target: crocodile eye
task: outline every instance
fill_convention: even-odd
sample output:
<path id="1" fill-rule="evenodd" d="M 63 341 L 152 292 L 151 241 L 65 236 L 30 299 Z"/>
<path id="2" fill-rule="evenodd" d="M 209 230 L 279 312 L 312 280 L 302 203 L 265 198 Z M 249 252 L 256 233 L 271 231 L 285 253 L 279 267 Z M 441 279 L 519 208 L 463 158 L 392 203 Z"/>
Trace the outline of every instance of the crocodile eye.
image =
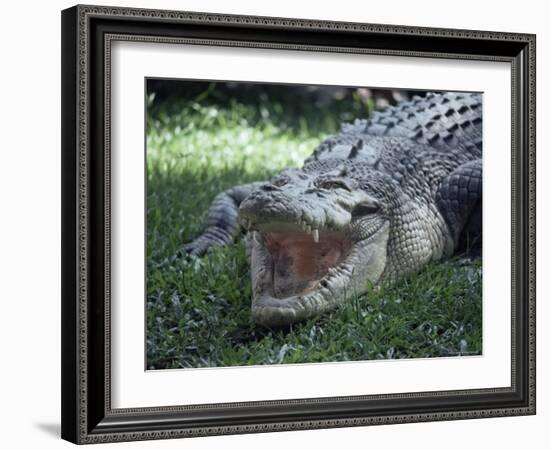
<path id="1" fill-rule="evenodd" d="M 271 184 L 277 187 L 281 187 L 287 184 L 290 180 L 291 179 L 287 176 L 281 175 L 283 176 L 279 176 L 275 177 L 271 180 Z"/>
<path id="2" fill-rule="evenodd" d="M 375 201 L 370 201 L 366 202 L 360 203 L 353 208 L 352 213 L 352 217 L 360 217 L 378 212 L 380 209 L 380 204 Z"/>
<path id="3" fill-rule="evenodd" d="M 336 179 L 324 179 L 326 180 L 322 180 L 318 183 L 318 187 L 325 189 L 343 189 L 351 192 L 351 190 L 349 186 L 344 180 Z"/>

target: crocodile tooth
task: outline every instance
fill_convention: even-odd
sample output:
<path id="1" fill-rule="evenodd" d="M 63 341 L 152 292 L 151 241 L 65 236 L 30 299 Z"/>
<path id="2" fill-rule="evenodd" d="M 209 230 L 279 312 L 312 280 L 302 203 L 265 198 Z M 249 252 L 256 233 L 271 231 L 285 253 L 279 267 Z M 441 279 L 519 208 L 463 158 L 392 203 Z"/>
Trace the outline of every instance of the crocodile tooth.
<path id="1" fill-rule="evenodd" d="M 259 244 L 259 242 L 257 238 L 257 232 L 255 231 L 253 231 L 252 234 L 253 239 L 256 244 Z"/>
<path id="2" fill-rule="evenodd" d="M 309 225 L 307 225 L 305 230 L 307 234 L 311 234 L 311 226 Z"/>
<path id="3" fill-rule="evenodd" d="M 318 229 L 314 229 L 312 232 L 313 239 L 315 243 L 318 243 L 319 241 L 319 231 Z"/>

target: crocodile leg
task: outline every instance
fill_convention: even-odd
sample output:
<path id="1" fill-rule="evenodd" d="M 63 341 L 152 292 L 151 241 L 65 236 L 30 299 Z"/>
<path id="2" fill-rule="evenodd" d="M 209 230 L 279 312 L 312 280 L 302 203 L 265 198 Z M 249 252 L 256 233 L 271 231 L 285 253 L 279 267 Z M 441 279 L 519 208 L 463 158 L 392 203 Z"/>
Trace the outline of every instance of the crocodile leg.
<path id="1" fill-rule="evenodd" d="M 201 235 L 183 246 L 183 252 L 195 256 L 200 256 L 206 253 L 213 247 L 225 245 L 232 241 L 240 233 L 240 226 L 238 220 L 238 212 L 240 203 L 256 188 L 261 185 L 265 184 L 265 182 L 256 182 L 254 183 L 236 186 L 220 193 L 215 198 L 208 211 L 205 227 Z"/>
<path id="2" fill-rule="evenodd" d="M 443 216 L 452 234 L 455 244 L 455 249 L 468 251 L 481 249 L 482 221 L 482 163 L 480 158 L 466 163 L 458 167 L 443 180 L 436 195 L 436 205 Z"/>

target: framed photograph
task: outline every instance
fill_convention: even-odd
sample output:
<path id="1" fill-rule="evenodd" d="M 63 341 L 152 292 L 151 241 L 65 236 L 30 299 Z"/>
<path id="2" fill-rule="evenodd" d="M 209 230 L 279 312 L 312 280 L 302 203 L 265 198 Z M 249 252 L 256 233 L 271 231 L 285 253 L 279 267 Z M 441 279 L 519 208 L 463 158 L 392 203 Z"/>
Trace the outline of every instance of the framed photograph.
<path id="1" fill-rule="evenodd" d="M 76 6 L 62 11 L 62 437 L 76 444 L 535 414 L 535 35 L 91 6 Z"/>

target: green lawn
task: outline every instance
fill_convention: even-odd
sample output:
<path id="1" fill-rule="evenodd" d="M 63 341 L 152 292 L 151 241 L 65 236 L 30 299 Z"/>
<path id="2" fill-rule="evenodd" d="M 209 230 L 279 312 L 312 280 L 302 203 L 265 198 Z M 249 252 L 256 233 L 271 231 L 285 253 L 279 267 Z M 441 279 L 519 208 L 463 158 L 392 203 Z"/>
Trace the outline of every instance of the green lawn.
<path id="1" fill-rule="evenodd" d="M 299 167 L 303 160 L 326 135 L 334 132 L 349 106 L 344 103 L 326 109 L 263 98 L 252 104 L 233 100 L 221 101 L 207 93 L 197 98 L 168 103 L 155 101 L 150 96 L 147 132 L 147 366 L 155 369 L 356 360 L 392 358 L 412 358 L 481 353 L 481 262 L 461 264 L 456 260 L 429 266 L 421 273 L 394 286 L 376 289 L 333 312 L 283 330 L 274 330 L 254 325 L 250 318 L 251 289 L 243 242 L 238 242 L 200 259 L 189 260 L 173 257 L 181 245 L 198 234 L 211 201 L 217 193 L 236 184 L 266 179 L 286 166 Z M 363 114 L 373 105 L 365 102 Z M 354 114 L 360 113 L 355 101 Z"/>

